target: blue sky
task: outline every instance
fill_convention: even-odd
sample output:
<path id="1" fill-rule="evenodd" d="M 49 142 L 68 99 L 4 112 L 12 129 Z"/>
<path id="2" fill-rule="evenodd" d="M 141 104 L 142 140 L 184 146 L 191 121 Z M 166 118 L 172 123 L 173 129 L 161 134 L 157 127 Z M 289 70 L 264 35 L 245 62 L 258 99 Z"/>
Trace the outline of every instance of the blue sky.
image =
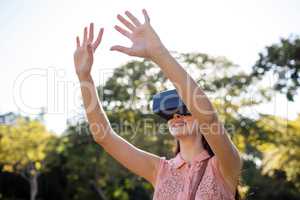
<path id="1" fill-rule="evenodd" d="M 189 1 L 159 1 L 127 0 L 112 1 L 90 0 L 79 1 L 63 0 L 40 1 L 36 0 L 19 1 L 15 0 L 7 1 L 1 0 L 0 5 L 0 39 L 1 70 L 0 77 L 0 88 L 2 96 L 0 106 L 0 113 L 11 111 L 22 112 L 33 116 L 38 113 L 40 107 L 47 107 L 46 124 L 50 129 L 60 133 L 64 130 L 66 119 L 81 112 L 80 103 L 80 94 L 77 86 L 77 80 L 74 72 L 72 55 L 75 47 L 75 38 L 78 33 L 81 37 L 83 27 L 90 22 L 95 22 L 96 29 L 103 26 L 105 30 L 103 42 L 97 52 L 93 72 L 97 84 L 101 83 L 111 74 L 113 69 L 132 59 L 124 55 L 109 51 L 110 46 L 117 44 L 130 44 L 123 37 L 113 30 L 113 26 L 118 23 L 116 19 L 117 14 L 129 10 L 141 17 L 141 9 L 146 7 L 151 17 L 152 24 L 167 47 L 171 50 L 182 52 L 190 52 L 194 51 L 203 52 L 213 55 L 225 56 L 247 70 L 254 64 L 258 54 L 265 46 L 279 41 L 280 37 L 287 37 L 293 34 L 300 34 L 300 1 L 294 0 L 259 0 Z M 278 94 L 272 103 L 262 106 L 259 111 L 271 113 L 290 118 L 295 117 L 300 111 L 299 105 L 300 100 L 298 96 L 295 103 L 289 103 Z"/>

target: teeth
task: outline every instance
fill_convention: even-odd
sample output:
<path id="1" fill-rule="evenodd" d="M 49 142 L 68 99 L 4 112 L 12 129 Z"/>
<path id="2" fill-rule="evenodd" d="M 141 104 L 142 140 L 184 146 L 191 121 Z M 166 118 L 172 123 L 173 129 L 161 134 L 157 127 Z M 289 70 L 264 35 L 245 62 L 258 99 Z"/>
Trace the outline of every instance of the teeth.
<path id="1" fill-rule="evenodd" d="M 176 122 L 178 123 L 174 123 L 173 126 L 176 127 L 185 125 L 185 123 L 183 122 Z"/>
<path id="2" fill-rule="evenodd" d="M 172 127 L 172 129 L 171 127 L 172 131 L 176 132 L 180 130 L 180 128 L 178 127 Z"/>
<path id="3" fill-rule="evenodd" d="M 184 123 L 177 123 L 174 125 L 184 125 Z"/>

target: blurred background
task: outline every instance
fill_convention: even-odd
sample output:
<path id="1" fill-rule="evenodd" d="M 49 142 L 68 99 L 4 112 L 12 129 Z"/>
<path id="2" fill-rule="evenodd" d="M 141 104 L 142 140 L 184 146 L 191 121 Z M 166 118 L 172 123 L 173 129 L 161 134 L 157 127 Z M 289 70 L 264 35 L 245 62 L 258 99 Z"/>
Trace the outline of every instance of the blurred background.
<path id="1" fill-rule="evenodd" d="M 132 58 L 108 50 L 111 46 L 117 44 L 129 45 L 131 44 L 112 28 L 119 23 L 115 16 L 129 10 L 142 19 L 141 9 L 146 8 L 151 18 L 151 23 L 166 46 L 191 75 L 197 80 L 215 105 L 232 139 L 241 152 L 244 160 L 241 180 L 240 193 L 247 199 L 300 199 L 300 98 L 299 94 L 300 82 L 300 2 L 296 0 L 277 1 L 265 0 L 240 1 L 236 0 L 166 1 L 144 1 L 140 0 L 122 1 L 106 1 L 96 0 L 74 1 L 69 0 L 35 1 L 0 0 L 0 52 L 1 58 L 0 89 L 2 94 L 0 104 L 0 199 L 6 200 L 25 199 L 65 200 L 70 199 L 129 200 L 140 199 L 152 199 L 153 187 L 143 179 L 132 174 L 109 156 L 102 148 L 93 142 L 87 125 L 78 82 L 73 65 L 73 53 L 75 49 L 75 37 L 83 35 L 83 27 L 94 21 L 96 29 L 105 28 L 103 40 L 96 53 L 92 74 L 97 86 L 99 96 L 111 123 L 116 132 L 138 147 L 150 152 L 170 158 L 173 156 L 174 139 L 169 134 L 164 121 L 151 113 L 151 97 L 156 93 L 173 87 L 154 64 L 146 60 Z"/>

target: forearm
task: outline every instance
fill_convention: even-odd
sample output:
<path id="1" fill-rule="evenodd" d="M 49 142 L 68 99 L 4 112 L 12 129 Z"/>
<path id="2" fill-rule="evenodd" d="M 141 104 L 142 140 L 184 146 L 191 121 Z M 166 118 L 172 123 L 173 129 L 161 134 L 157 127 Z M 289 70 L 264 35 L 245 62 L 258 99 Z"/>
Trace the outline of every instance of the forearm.
<path id="1" fill-rule="evenodd" d="M 145 178 L 150 181 L 154 186 L 155 178 L 154 174 L 159 162 L 159 157 L 155 155 L 141 150 L 135 147 L 113 131 L 111 127 L 108 119 L 98 98 L 95 87 L 93 81 L 91 77 L 85 78 L 80 78 L 81 89 L 83 100 L 84 105 L 89 123 L 90 129 L 96 142 L 102 146 L 107 153 L 108 153 L 119 162 L 134 173 Z M 139 163 L 138 165 L 135 163 Z"/>
<path id="2" fill-rule="evenodd" d="M 209 99 L 195 81 L 186 71 L 170 54 L 167 49 L 163 49 L 160 54 L 152 60 L 159 66 L 166 77 L 173 83 L 176 88 L 179 95 L 190 111 L 200 122 L 205 123 L 209 123 L 213 121 L 216 117 L 216 113 Z"/>
<path id="3" fill-rule="evenodd" d="M 83 102 L 88 120 L 90 129 L 96 142 L 98 143 L 102 143 L 107 135 L 111 133 L 112 131 L 109 121 L 98 98 L 95 85 L 91 76 L 87 76 L 89 77 L 79 78 L 82 96 Z"/>

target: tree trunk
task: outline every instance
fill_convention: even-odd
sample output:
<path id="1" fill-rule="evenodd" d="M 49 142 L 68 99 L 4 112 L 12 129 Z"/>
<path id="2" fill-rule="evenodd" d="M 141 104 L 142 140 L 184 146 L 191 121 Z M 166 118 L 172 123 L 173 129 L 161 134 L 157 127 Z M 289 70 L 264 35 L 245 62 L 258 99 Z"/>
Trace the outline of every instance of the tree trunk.
<path id="1" fill-rule="evenodd" d="M 90 181 L 91 186 L 93 190 L 97 193 L 98 197 L 102 200 L 108 200 L 108 199 L 105 195 L 101 188 L 97 186 L 96 182 L 94 181 Z"/>
<path id="2" fill-rule="evenodd" d="M 31 176 L 29 181 L 30 183 L 30 200 L 35 200 L 36 198 L 36 197 L 38 190 L 38 173 L 35 173 L 35 174 Z"/>

